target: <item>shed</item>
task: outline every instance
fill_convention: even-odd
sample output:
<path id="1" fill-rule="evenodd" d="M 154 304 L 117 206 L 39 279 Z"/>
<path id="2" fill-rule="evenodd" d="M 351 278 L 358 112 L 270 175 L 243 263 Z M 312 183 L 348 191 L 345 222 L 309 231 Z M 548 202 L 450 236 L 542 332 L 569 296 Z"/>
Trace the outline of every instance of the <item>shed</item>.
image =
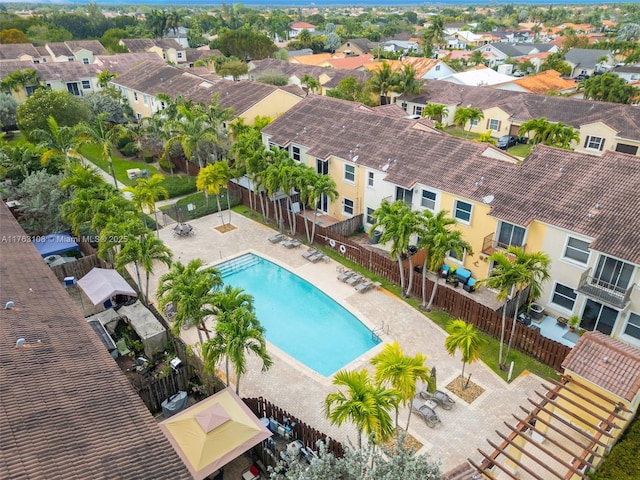
<path id="1" fill-rule="evenodd" d="M 34 245 L 42 257 L 47 257 L 53 255 L 59 255 L 66 252 L 80 251 L 79 246 L 73 237 L 67 233 L 53 233 L 55 234 L 50 234 L 43 237 L 36 237 L 33 241 Z"/>
<path id="2" fill-rule="evenodd" d="M 139 301 L 131 305 L 122 306 L 117 313 L 127 318 L 130 324 L 143 343 L 145 355 L 150 358 L 156 354 L 165 350 L 167 343 L 167 337 L 166 330 L 149 309 L 148 309 Z"/>

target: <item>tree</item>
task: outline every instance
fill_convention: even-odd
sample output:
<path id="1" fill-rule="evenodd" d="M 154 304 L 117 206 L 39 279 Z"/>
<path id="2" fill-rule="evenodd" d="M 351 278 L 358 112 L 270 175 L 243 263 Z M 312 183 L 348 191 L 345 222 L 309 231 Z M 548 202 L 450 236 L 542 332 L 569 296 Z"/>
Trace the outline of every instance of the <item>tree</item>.
<path id="1" fill-rule="evenodd" d="M 316 207 L 323 198 L 327 198 L 327 202 L 332 203 L 338 198 L 339 194 L 337 190 L 335 181 L 328 175 L 318 175 L 312 184 L 308 196 L 309 205 Z M 314 208 L 313 219 L 311 234 L 309 241 L 312 245 L 314 240 L 316 227 L 316 221 L 318 213 L 318 208 Z"/>
<path id="2" fill-rule="evenodd" d="M 406 356 L 397 341 L 392 344 L 386 344 L 381 352 L 371 359 L 371 363 L 375 368 L 375 376 L 377 384 L 382 384 L 387 383 L 393 389 L 398 392 L 398 398 L 402 405 L 406 407 L 416 395 L 416 383 L 419 379 L 424 382 L 428 382 L 432 380 L 431 370 L 424 365 L 427 359 L 427 357 L 420 353 L 413 357 Z M 398 427 L 398 403 L 395 407 L 395 418 L 396 430 Z M 411 410 L 410 408 L 406 429 L 408 430 L 411 416 Z"/>
<path id="3" fill-rule="evenodd" d="M 148 178 L 138 178 L 133 187 L 126 187 L 122 190 L 132 194 L 133 198 L 139 209 L 143 213 L 143 208 L 146 207 L 150 213 L 154 212 L 156 227 L 156 232 L 159 237 L 159 228 L 157 215 L 157 211 L 155 207 L 156 202 L 162 198 L 167 199 L 169 194 L 166 188 L 163 184 L 165 177 L 157 173 Z"/>
<path id="4" fill-rule="evenodd" d="M 540 71 L 543 72 L 549 70 L 554 70 L 565 76 L 570 75 L 572 70 L 571 66 L 565 61 L 564 54 L 561 52 L 557 52 L 548 56 L 545 60 L 540 66 Z"/>
<path id="5" fill-rule="evenodd" d="M 364 84 L 358 81 L 353 77 L 349 76 L 339 82 L 336 88 L 327 91 L 326 95 L 330 97 L 357 102 L 363 103 L 370 106 L 372 102 Z"/>
<path id="6" fill-rule="evenodd" d="M 464 390 L 464 372 L 466 364 L 471 363 L 479 359 L 479 352 L 481 347 L 484 343 L 478 332 L 472 324 L 468 323 L 461 319 L 451 321 L 447 328 L 448 336 L 445 340 L 445 348 L 450 355 L 455 355 L 456 350 L 460 350 L 462 357 L 461 386 Z"/>
<path id="7" fill-rule="evenodd" d="M 397 85 L 394 87 L 394 91 L 404 96 L 411 95 L 416 95 L 420 93 L 424 86 L 424 82 L 417 79 L 415 69 L 410 65 L 405 65 L 403 69 L 397 73 Z"/>
<path id="8" fill-rule="evenodd" d="M 94 116 L 97 116 L 103 113 L 105 114 L 105 120 L 110 123 L 125 124 L 128 119 L 132 117 L 132 112 L 130 106 L 122 101 L 123 99 L 119 95 L 119 91 L 115 90 L 113 86 L 108 86 L 107 88 L 99 92 L 89 94 L 82 97 L 83 101 L 88 104 Z"/>
<path id="9" fill-rule="evenodd" d="M 250 27 L 243 27 L 236 30 L 228 30 L 220 34 L 218 40 L 219 44 L 219 48 L 225 56 L 235 56 L 242 60 L 251 59 L 263 59 L 268 57 L 276 51 L 277 47 L 269 37 L 261 33 L 253 31 Z"/>
<path id="10" fill-rule="evenodd" d="M 616 38 L 617 41 L 625 41 L 634 42 L 640 39 L 640 24 L 636 23 L 626 23 L 619 26 Z"/>
<path id="11" fill-rule="evenodd" d="M 448 109 L 446 105 L 431 103 L 430 104 L 426 104 L 423 108 L 422 116 L 430 119 L 435 121 L 442 122 L 444 118 L 449 114 Z"/>
<path id="12" fill-rule="evenodd" d="M 202 344 L 202 330 L 210 340 L 209 331 L 204 323 L 207 317 L 214 314 L 212 306 L 215 301 L 215 291 L 222 286 L 222 279 L 218 270 L 211 268 L 203 268 L 203 263 L 201 259 L 193 259 L 186 266 L 179 261 L 172 263 L 171 268 L 168 272 L 160 277 L 156 296 L 159 300 L 159 308 L 164 309 L 169 303 L 173 304 L 176 313 L 172 321 L 171 332 L 178 337 L 183 326 L 196 325 L 199 339 Z"/>
<path id="13" fill-rule="evenodd" d="M 422 307 L 429 311 L 433 304 L 438 286 L 439 276 L 448 252 L 454 251 L 457 258 L 462 258 L 465 251 L 470 255 L 474 254 L 471 245 L 462 238 L 462 233 L 458 230 L 451 230 L 452 226 L 456 224 L 455 220 L 447 216 L 448 212 L 441 209 L 436 215 L 429 210 L 424 210 L 420 219 L 421 223 L 421 231 L 419 237 L 418 248 L 427 250 L 424 262 L 422 274 Z M 428 304 L 426 300 L 426 274 L 427 270 L 435 274 L 434 286 Z"/>
<path id="14" fill-rule="evenodd" d="M 320 89 L 321 85 L 319 81 L 315 78 L 308 74 L 306 74 L 302 76 L 300 80 L 301 84 L 306 85 L 307 88 L 310 93 L 314 93 L 318 90 Z"/>
<path id="15" fill-rule="evenodd" d="M 554 123 L 550 122 L 543 117 L 531 119 L 523 123 L 518 130 L 519 135 L 529 135 L 533 144 L 541 143 L 547 145 L 566 149 L 570 149 L 572 142 L 579 142 L 579 131 L 570 126 L 562 123 Z"/>
<path id="16" fill-rule="evenodd" d="M 107 113 L 104 113 L 97 116 L 92 123 L 82 123 L 77 126 L 80 137 L 85 140 L 94 144 L 100 148 L 101 156 L 103 161 L 108 162 L 110 171 L 116 188 L 118 188 L 118 184 L 113 164 L 112 151 L 122 130 L 116 126 L 109 125 L 106 120 Z"/>
<path id="17" fill-rule="evenodd" d="M 151 12 L 146 15 L 146 21 L 147 27 L 153 34 L 154 38 L 162 38 L 168 31 L 168 17 L 166 11 L 162 10 L 152 9 Z"/>
<path id="18" fill-rule="evenodd" d="M 631 104 L 638 100 L 640 93 L 640 89 L 632 85 L 627 84 L 625 80 L 613 73 L 605 73 L 601 75 L 595 75 L 582 81 L 582 85 L 584 93 L 584 98 L 601 101 L 626 104 Z"/>
<path id="19" fill-rule="evenodd" d="M 5 77 L 0 83 L 0 88 L 3 90 L 7 90 L 17 92 L 21 91 L 23 89 L 27 89 L 26 93 L 29 97 L 32 91 L 42 86 L 42 81 L 38 72 L 32 69 L 27 68 L 23 69 L 19 69 L 5 76 Z M 28 90 L 29 88 L 33 90 Z"/>
<path id="20" fill-rule="evenodd" d="M 216 195 L 216 200 L 223 226 L 224 224 L 224 218 L 223 216 L 219 198 L 221 188 L 226 187 L 231 178 L 231 174 L 228 163 L 225 161 L 220 161 L 208 165 L 200 170 L 196 183 L 197 188 L 204 191 L 208 203 L 208 196 L 210 193 Z M 229 195 L 227 190 L 227 201 L 230 210 Z"/>
<path id="21" fill-rule="evenodd" d="M 341 47 L 342 42 L 339 36 L 334 32 L 330 32 L 326 34 L 324 46 L 327 51 L 333 52 Z"/>
<path id="22" fill-rule="evenodd" d="M 417 215 L 406 202 L 399 200 L 391 203 L 384 199 L 380 206 L 374 211 L 373 216 L 375 221 L 370 230 L 370 235 L 377 229 L 382 228 L 383 232 L 380 238 L 381 243 L 391 242 L 390 254 L 392 258 L 396 258 L 399 267 L 401 288 L 403 296 L 409 296 L 411 288 L 411 281 L 413 274 L 413 269 L 411 265 L 411 256 L 409 256 L 410 264 L 409 273 L 410 277 L 409 286 L 405 289 L 405 273 L 403 261 L 408 251 L 410 237 L 418 231 Z"/>
<path id="23" fill-rule="evenodd" d="M 0 93 L 0 130 L 5 129 L 11 129 L 15 127 L 17 122 L 17 112 L 18 104 L 16 100 L 10 95 L 4 93 Z"/>
<path id="24" fill-rule="evenodd" d="M 247 372 L 246 353 L 254 353 L 262 361 L 262 371 L 266 372 L 272 365 L 272 360 L 267 351 L 264 335 L 265 329 L 258 321 L 253 311 L 246 307 L 242 306 L 225 313 L 218 317 L 215 337 L 203 346 L 203 357 L 207 358 L 207 362 L 211 363 L 210 356 L 216 357 L 221 351 L 234 367 L 236 378 L 236 392 L 239 396 L 240 377 Z M 230 381 L 227 377 L 227 386 Z"/>
<path id="25" fill-rule="evenodd" d="M 10 29 L 0 30 L 0 44 L 16 44 L 29 43 L 28 39 L 24 33 L 17 29 L 14 28 Z"/>
<path id="26" fill-rule="evenodd" d="M 234 81 L 238 81 L 240 77 L 248 73 L 248 64 L 244 62 L 237 60 L 238 61 L 226 62 L 215 72 L 219 75 L 223 77 L 227 76 L 231 76 Z"/>
<path id="27" fill-rule="evenodd" d="M 172 253 L 170 249 L 158 238 L 148 231 L 147 233 L 129 238 L 125 242 L 121 250 L 116 254 L 115 261 L 115 265 L 117 269 L 122 270 L 128 263 L 133 263 L 137 277 L 140 292 L 143 293 L 145 302 L 149 303 L 149 282 L 150 276 L 153 272 L 154 263 L 159 262 L 169 266 L 171 265 Z M 143 286 L 141 280 L 139 270 L 141 266 L 145 271 L 145 285 Z"/>
<path id="28" fill-rule="evenodd" d="M 440 46 L 445 41 L 446 30 L 443 17 L 438 15 L 439 16 L 432 17 L 431 22 L 425 30 L 422 37 L 425 43 L 434 44 Z"/>
<path id="29" fill-rule="evenodd" d="M 484 58 L 481 50 L 474 50 L 469 57 L 467 61 L 469 65 L 483 65 L 484 63 Z"/>
<path id="30" fill-rule="evenodd" d="M 73 126 L 80 122 L 88 122 L 91 118 L 91 112 L 89 106 L 80 99 L 67 92 L 61 91 L 55 91 L 44 88 L 39 88 L 17 109 L 17 123 L 19 128 L 25 135 L 29 135 L 31 131 L 38 129 L 48 129 L 48 118 L 52 116 L 60 127 L 65 126 Z"/>
<path id="31" fill-rule="evenodd" d="M 77 133 L 73 127 L 65 126 L 60 127 L 54 117 L 52 115 L 47 119 L 48 129 L 36 129 L 30 132 L 30 140 L 37 142 L 37 148 L 43 152 L 41 159 L 43 165 L 47 164 L 53 155 L 63 155 L 68 166 L 72 155 L 77 161 L 78 155 L 77 149 L 80 145 L 80 140 Z"/>
<path id="32" fill-rule="evenodd" d="M 467 137 L 471 130 L 475 122 L 476 125 L 478 121 L 484 118 L 484 113 L 479 109 L 475 107 L 458 107 L 454 115 L 454 123 L 459 126 L 464 130 L 467 123 L 469 123 L 469 129 L 467 133 L 466 131 L 465 137 Z"/>
<path id="33" fill-rule="evenodd" d="M 88 164 L 77 164 L 71 165 L 63 179 L 60 182 L 59 186 L 64 190 L 76 189 L 74 190 L 88 189 L 105 183 L 102 177 L 92 165 L 87 163 Z"/>
<path id="34" fill-rule="evenodd" d="M 397 72 L 393 71 L 389 63 L 387 62 L 383 62 L 381 68 L 374 73 L 369 81 L 370 88 L 375 92 L 379 92 L 380 100 L 380 105 L 385 105 L 389 103 L 389 93 L 398 87 L 399 82 L 399 77 Z"/>
<path id="35" fill-rule="evenodd" d="M 27 234 L 37 236 L 46 235 L 53 232 L 65 231 L 60 212 L 62 204 L 69 199 L 69 194 L 59 188 L 58 184 L 62 178 L 61 174 L 49 174 L 45 169 L 29 174 L 17 188 L 15 198 L 21 202 L 18 208 L 20 223 Z"/>
<path id="36" fill-rule="evenodd" d="M 327 395 L 324 404 L 324 412 L 331 423 L 340 426 L 347 421 L 354 423 L 358 432 L 357 441 L 358 450 L 362 448 L 362 434 L 374 436 L 376 441 L 382 442 L 388 439 L 393 435 L 394 429 L 390 411 L 397 402 L 397 392 L 373 383 L 366 368 L 360 371 L 351 371 L 341 370 L 335 374 L 333 384 L 339 387 L 344 387 L 346 391 L 338 391 Z"/>

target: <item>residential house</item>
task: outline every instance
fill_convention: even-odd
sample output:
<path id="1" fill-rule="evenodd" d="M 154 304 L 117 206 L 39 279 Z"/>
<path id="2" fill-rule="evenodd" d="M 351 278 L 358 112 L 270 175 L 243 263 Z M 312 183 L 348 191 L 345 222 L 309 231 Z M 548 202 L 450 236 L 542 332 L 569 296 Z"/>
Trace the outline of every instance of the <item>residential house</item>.
<path id="1" fill-rule="evenodd" d="M 376 42 L 372 42 L 366 38 L 358 38 L 354 39 L 350 39 L 343 43 L 336 51 L 336 53 L 341 53 L 347 56 L 359 56 L 367 54 L 371 52 L 379 44 Z"/>
<path id="2" fill-rule="evenodd" d="M 2 282 L 3 307 L 0 311 L 0 381 L 3 393 L 0 429 L 3 433 L 0 454 L 0 476 L 7 479 L 46 478 L 50 480 L 66 480 L 72 478 L 167 478 L 188 480 L 192 477 L 158 427 L 156 422 L 110 354 L 51 269 L 44 261 L 32 243 L 16 239 L 28 238 L 4 203 L 0 201 L 0 237 L 14 241 L 0 242 L 0 278 L 7 279 Z"/>
<path id="3" fill-rule="evenodd" d="M 336 55 L 329 53 L 318 53 L 320 54 L 305 55 L 295 56 L 289 57 L 288 61 L 291 63 L 295 63 L 299 64 L 317 66 L 326 62 L 332 59 L 341 58 L 341 55 Z"/>
<path id="4" fill-rule="evenodd" d="M 565 60 L 572 68 L 570 76 L 574 77 L 578 75 L 592 75 L 597 72 L 601 73 L 612 68 L 616 64 L 611 51 L 607 50 L 587 49 L 571 48 L 565 55 Z"/>
<path id="5" fill-rule="evenodd" d="M 443 61 L 438 59 L 419 57 L 404 57 L 401 61 L 402 65 L 409 65 L 413 67 L 416 73 L 416 78 L 426 80 L 441 79 L 457 73 Z"/>
<path id="6" fill-rule="evenodd" d="M 335 180 L 339 196 L 336 201 L 321 200 L 319 210 L 335 218 L 345 219 L 362 214 L 364 227 L 370 227 L 373 222 L 371 216 L 384 198 L 391 201 L 402 199 L 417 209 L 448 210 L 459 221 L 458 225 L 477 252 L 481 250 L 483 237 L 470 234 L 475 230 L 495 230 L 495 220 L 487 215 L 491 208 L 487 201 L 499 177 L 506 171 L 517 167 L 515 158 L 488 144 L 463 140 L 438 132 L 428 119 L 409 119 L 403 110 L 394 105 L 372 108 L 340 100 L 317 96 L 309 96 L 282 116 L 263 129 L 263 140 L 266 146 L 275 145 L 288 150 L 293 159 L 314 168 L 319 173 L 329 175 Z M 477 276 L 486 274 L 486 266 L 478 264 L 479 269 L 470 258 L 455 259 L 451 256 L 450 261 L 470 268 Z M 412 145 L 409 149 L 399 148 L 399 144 Z"/>
<path id="7" fill-rule="evenodd" d="M 158 57 L 158 55 L 152 52 L 139 52 L 135 53 L 120 53 L 116 55 L 99 55 L 95 57 L 94 64 L 99 67 L 101 71 L 108 70 L 110 73 L 121 74 L 125 73 L 135 66 L 143 62 L 148 61 L 155 62 L 161 65 L 164 64 L 163 60 Z"/>
<path id="8" fill-rule="evenodd" d="M 589 331 L 596 330 L 640 347 L 640 222 L 635 207 L 640 204 L 640 192 L 637 187 L 640 176 L 640 157 L 608 151 L 595 161 L 591 155 L 538 145 L 522 163 L 517 171 L 510 171 L 501 177 L 499 186 L 495 189 L 490 215 L 498 220 L 498 229 L 485 233 L 485 247 L 481 251 L 488 256 L 498 246 L 518 245 L 530 252 L 545 251 L 551 258 L 550 281 L 544 283 L 541 297 L 537 300 L 550 315 L 568 317 L 574 314 L 581 318 L 580 327 Z"/>
<path id="9" fill-rule="evenodd" d="M 310 32 L 315 32 L 316 26 L 312 24 L 305 22 L 299 21 L 291 24 L 289 28 L 289 39 L 295 39 L 303 30 L 307 30 Z"/>
<path id="10" fill-rule="evenodd" d="M 447 44 L 447 48 L 465 50 L 470 49 L 490 43 L 493 39 L 492 34 L 478 34 L 465 30 L 458 30 L 444 37 Z"/>
<path id="11" fill-rule="evenodd" d="M 48 43 L 44 46 L 53 62 L 80 62 L 86 65 L 90 64 L 94 62 L 95 56 L 100 55 L 106 55 L 107 51 L 98 40 L 83 40 L 79 41 L 69 41 Z"/>
<path id="12" fill-rule="evenodd" d="M 471 131 L 478 133 L 485 132 L 490 126 L 495 136 L 511 134 L 516 135 L 521 124 L 531 119 L 544 117 L 551 122 L 561 122 L 577 129 L 580 135 L 580 141 L 573 146 L 578 151 L 595 155 L 602 155 L 606 150 L 610 150 L 638 155 L 640 146 L 640 110 L 634 106 L 564 97 L 532 94 L 528 93 L 460 85 L 442 81 L 434 80 L 429 82 L 427 91 L 417 96 L 401 97 L 397 100 L 406 103 L 408 113 L 415 107 L 423 107 L 428 103 L 436 103 L 446 105 L 448 109 L 448 116 L 442 120 L 445 125 L 452 125 L 457 106 L 472 106 L 481 109 L 485 115 L 483 121 L 471 126 Z"/>
<path id="13" fill-rule="evenodd" d="M 617 66 L 612 69 L 611 72 L 617 75 L 628 83 L 636 82 L 640 81 L 640 65 L 624 65 L 622 66 Z"/>
<path id="14" fill-rule="evenodd" d="M 167 107 L 164 103 L 156 98 L 158 94 L 165 94 L 174 99 L 182 94 L 186 100 L 209 105 L 214 96 L 218 94 L 220 105 L 224 108 L 233 108 L 237 117 L 242 117 L 247 124 L 252 124 L 257 116 L 264 116 L 275 118 L 297 103 L 304 94 L 303 90 L 293 86 L 282 88 L 260 83 L 244 81 L 236 82 L 222 79 L 209 73 L 205 68 L 183 69 L 155 62 L 143 62 L 110 82 L 121 90 L 139 120 Z"/>
<path id="15" fill-rule="evenodd" d="M 562 78 L 558 72 L 554 70 L 548 70 L 540 73 L 520 78 L 515 78 L 508 82 L 492 86 L 496 89 L 539 94 L 568 94 L 576 91 L 578 84 L 573 80 Z"/>
<path id="16" fill-rule="evenodd" d="M 474 49 L 481 51 L 488 60 L 489 67 L 493 67 L 502 64 L 508 59 L 517 59 L 526 56 L 539 53 L 554 53 L 558 51 L 557 45 L 538 43 L 491 43 Z"/>
<path id="17" fill-rule="evenodd" d="M 0 62 L 23 61 L 28 61 L 34 63 L 40 63 L 40 61 L 47 62 L 46 57 L 49 53 L 42 47 L 36 47 L 29 43 L 22 44 L 0 44 Z"/>
<path id="18" fill-rule="evenodd" d="M 364 65 L 371 63 L 374 59 L 373 55 L 367 54 L 356 56 L 349 56 L 342 58 L 333 58 L 317 65 L 320 67 L 327 67 L 344 70 L 355 70 L 362 69 Z"/>
<path id="19" fill-rule="evenodd" d="M 173 39 L 144 39 L 122 39 L 118 42 L 127 48 L 131 53 L 144 52 L 151 52 L 156 53 L 162 59 L 175 65 L 187 65 L 188 61 L 185 48 Z"/>
<path id="20" fill-rule="evenodd" d="M 402 40 L 397 40 L 393 39 L 393 40 L 384 41 L 379 44 L 382 49 L 386 52 L 398 53 L 405 54 L 412 52 L 416 52 L 419 50 L 419 46 L 418 42 L 409 40 L 404 41 Z"/>
<path id="21" fill-rule="evenodd" d="M 0 62 L 0 80 L 19 69 L 30 69 L 36 71 L 43 85 L 57 91 L 67 91 L 72 94 L 77 96 L 81 96 L 98 91 L 100 88 L 97 83 L 97 77 L 101 70 L 97 65 L 87 65 L 77 62 L 55 63 L 41 63 L 35 64 L 30 61 L 16 61 L 8 62 Z M 34 92 L 38 85 L 28 85 L 17 92 L 5 92 L 13 95 L 18 102 L 22 102 Z"/>
<path id="22" fill-rule="evenodd" d="M 456 72 L 444 77 L 440 80 L 460 85 L 473 86 L 492 86 L 510 81 L 513 77 L 499 73 L 490 68 L 479 66 L 463 72 Z"/>

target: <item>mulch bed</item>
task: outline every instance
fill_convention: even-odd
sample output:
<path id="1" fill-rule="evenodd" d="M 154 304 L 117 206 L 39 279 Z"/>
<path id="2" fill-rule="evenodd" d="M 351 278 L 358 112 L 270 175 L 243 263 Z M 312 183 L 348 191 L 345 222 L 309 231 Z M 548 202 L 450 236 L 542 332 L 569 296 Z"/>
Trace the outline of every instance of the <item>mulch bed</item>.
<path id="1" fill-rule="evenodd" d="M 237 227 L 234 226 L 230 224 L 224 224 L 214 228 L 221 233 L 227 233 L 227 232 L 235 230 Z"/>
<path id="2" fill-rule="evenodd" d="M 481 387 L 469 380 L 465 379 L 461 385 L 461 377 L 458 376 L 450 383 L 445 387 L 450 391 L 465 401 L 470 404 L 482 394 L 485 390 Z M 466 386 L 466 388 L 462 387 Z"/>
<path id="3" fill-rule="evenodd" d="M 396 434 L 388 441 L 382 444 L 386 449 L 392 449 L 395 444 L 397 437 L 398 433 L 405 433 L 405 446 L 410 449 L 416 452 L 422 448 L 423 444 L 409 434 L 405 432 L 402 428 L 398 427 L 396 430 Z"/>

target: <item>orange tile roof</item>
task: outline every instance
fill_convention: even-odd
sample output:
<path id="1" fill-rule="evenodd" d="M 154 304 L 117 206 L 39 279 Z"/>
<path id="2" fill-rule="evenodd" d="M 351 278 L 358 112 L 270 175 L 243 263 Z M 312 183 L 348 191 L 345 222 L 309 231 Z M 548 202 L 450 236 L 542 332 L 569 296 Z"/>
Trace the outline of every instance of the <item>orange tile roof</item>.
<path id="1" fill-rule="evenodd" d="M 531 93 L 543 94 L 550 92 L 558 92 L 576 88 L 577 85 L 575 81 L 561 78 L 559 72 L 552 70 L 548 70 L 538 74 L 518 79 L 513 82 Z"/>
<path id="2" fill-rule="evenodd" d="M 366 64 L 370 63 L 374 60 L 374 56 L 369 54 L 358 56 L 352 56 L 341 58 L 328 59 L 326 63 L 337 69 L 356 69 L 361 67 Z"/>
<path id="3" fill-rule="evenodd" d="M 307 65 L 319 65 L 319 64 L 335 58 L 340 58 L 336 57 L 329 53 L 322 53 L 320 54 L 306 55 L 294 56 L 289 58 L 289 62 L 293 63 L 297 63 Z"/>
<path id="4" fill-rule="evenodd" d="M 398 60 L 386 60 L 383 62 L 379 61 L 375 61 L 368 64 L 362 65 L 365 69 L 376 72 L 382 69 L 383 63 L 389 64 L 392 70 L 399 69 L 403 67 L 403 63 Z"/>
<path id="5" fill-rule="evenodd" d="M 300 28 L 305 29 L 314 28 L 315 30 L 316 26 L 315 25 L 305 22 L 295 22 L 291 24 L 291 28 Z"/>

